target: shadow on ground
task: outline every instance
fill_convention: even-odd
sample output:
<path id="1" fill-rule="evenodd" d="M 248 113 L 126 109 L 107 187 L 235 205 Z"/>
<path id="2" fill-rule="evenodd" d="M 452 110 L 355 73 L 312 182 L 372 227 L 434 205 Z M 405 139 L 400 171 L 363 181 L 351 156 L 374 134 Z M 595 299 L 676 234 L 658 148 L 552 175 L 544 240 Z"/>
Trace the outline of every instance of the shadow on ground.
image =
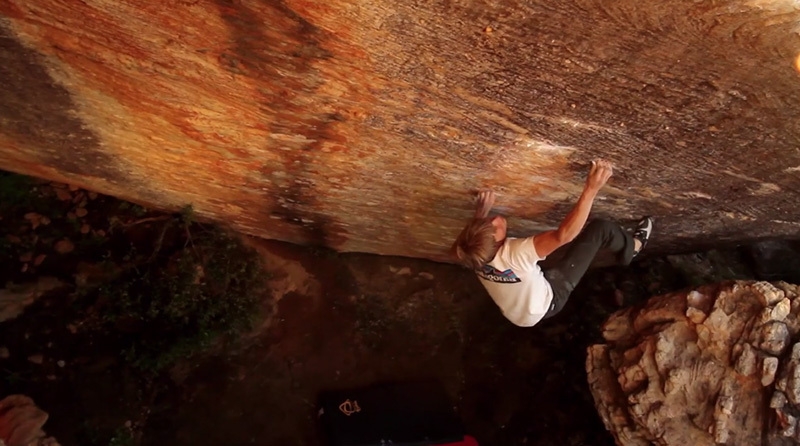
<path id="1" fill-rule="evenodd" d="M 161 445 L 174 444 L 214 445 L 221 444 L 307 445 L 320 444 L 316 428 L 316 396 L 321 390 L 361 386 L 382 381 L 435 378 L 444 382 L 470 433 L 486 445 L 613 445 L 594 408 L 584 375 L 585 347 L 599 336 L 599 325 L 613 309 L 614 285 L 594 290 L 601 298 L 585 297 L 593 291 L 584 287 L 563 314 L 532 329 L 517 328 L 505 320 L 471 273 L 454 266 L 409 259 L 361 255 L 337 255 L 328 251 L 304 249 L 275 242 L 255 241 L 266 260 L 277 310 L 248 343 L 247 347 L 212 358 L 181 379 L 183 391 L 160 403 L 164 410 L 151 416 L 145 434 L 145 444 Z"/>
<path id="2" fill-rule="evenodd" d="M 277 312 L 256 332 L 244 348 L 214 357 L 183 378 L 182 391 L 160 405 L 168 409 L 151 417 L 145 435 L 145 444 L 159 445 L 178 444 L 210 445 L 227 444 L 291 445 L 321 445 L 317 431 L 315 398 L 321 390 L 355 387 L 382 381 L 434 378 L 443 381 L 468 430 L 483 445 L 573 445 L 610 446 L 615 444 L 602 425 L 587 387 L 584 366 L 586 346 L 600 340 L 600 325 L 615 309 L 676 289 L 726 279 L 765 278 L 765 270 L 785 275 L 769 279 L 787 279 L 787 258 L 798 264 L 797 246 L 787 251 L 785 243 L 767 243 L 746 249 L 734 247 L 702 253 L 646 259 L 627 268 L 594 269 L 579 286 L 563 313 L 533 328 L 518 328 L 506 321 L 471 273 L 454 266 L 410 259 L 350 254 L 340 255 L 324 250 L 309 250 L 275 242 L 253 241 L 267 262 Z M 770 267 L 769 256 L 780 260 Z"/>

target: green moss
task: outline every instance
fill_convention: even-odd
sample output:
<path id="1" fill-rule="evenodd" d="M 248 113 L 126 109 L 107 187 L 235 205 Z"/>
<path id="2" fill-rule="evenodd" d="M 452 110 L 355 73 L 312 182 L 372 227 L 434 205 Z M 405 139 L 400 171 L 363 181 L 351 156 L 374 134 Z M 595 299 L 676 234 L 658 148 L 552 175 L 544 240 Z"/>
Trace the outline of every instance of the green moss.
<path id="1" fill-rule="evenodd" d="M 148 210 L 144 207 L 139 205 L 133 204 L 130 205 L 130 210 L 131 214 L 137 217 L 142 217 L 148 213 Z"/>
<path id="2" fill-rule="evenodd" d="M 114 434 L 109 441 L 108 446 L 132 446 L 136 443 L 132 433 L 127 427 L 121 427 L 116 430 Z"/>
<path id="3" fill-rule="evenodd" d="M 216 229 L 190 236 L 187 230 L 187 240 L 176 250 L 163 250 L 151 261 L 130 269 L 118 279 L 99 287 L 98 300 L 103 318 L 109 329 L 121 329 L 131 333 L 121 339 L 125 359 L 139 369 L 151 372 L 157 372 L 208 347 L 222 336 L 233 335 L 249 328 L 258 312 L 258 300 L 264 285 L 260 262 L 256 253 L 243 245 L 239 239 Z"/>
<path id="4" fill-rule="evenodd" d="M 195 213 L 192 205 L 187 205 L 182 208 L 180 212 L 180 216 L 181 220 L 184 224 L 189 225 L 195 222 Z"/>
<path id="5" fill-rule="evenodd" d="M 32 180 L 28 177 L 7 172 L 0 171 L 0 205 L 3 208 L 9 208 L 24 205 L 33 199 L 33 195 L 31 193 L 31 189 L 33 185 Z"/>

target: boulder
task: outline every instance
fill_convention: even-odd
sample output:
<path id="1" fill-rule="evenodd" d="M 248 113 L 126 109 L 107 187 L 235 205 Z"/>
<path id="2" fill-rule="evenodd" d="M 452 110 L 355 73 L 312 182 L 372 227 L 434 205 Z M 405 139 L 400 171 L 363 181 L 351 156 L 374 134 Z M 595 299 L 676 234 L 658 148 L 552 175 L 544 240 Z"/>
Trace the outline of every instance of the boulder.
<path id="1" fill-rule="evenodd" d="M 630 220 L 645 214 L 657 216 L 659 236 L 650 241 L 650 249 L 674 252 L 700 242 L 734 241 L 797 234 L 800 213 L 799 171 L 800 107 L 796 30 L 800 12 L 787 0 L 732 0 L 723 2 L 616 0 L 511 1 L 377 0 L 185 0 L 149 3 L 141 0 L 3 0 L 0 11 L 0 167 L 135 201 L 148 207 L 176 211 L 190 204 L 198 218 L 226 222 L 244 233 L 298 243 L 324 245 L 337 249 L 443 260 L 453 239 L 471 214 L 470 192 L 492 186 L 499 192 L 499 211 L 518 217 L 510 227 L 521 234 L 555 227 L 579 194 L 590 158 L 606 157 L 618 168 L 596 206 L 597 213 Z"/>
<path id="2" fill-rule="evenodd" d="M 42 428 L 48 418 L 48 414 L 37 407 L 31 398 L 23 395 L 10 395 L 0 401 L 0 446 L 58 446 L 57 441 L 51 437 L 47 437 Z"/>
<path id="3" fill-rule="evenodd" d="M 586 366 L 591 391 L 603 422 L 620 446 L 644 446 L 653 444 L 667 446 L 758 445 L 800 445 L 800 341 L 800 287 L 783 282 L 735 281 L 655 297 L 643 304 L 614 313 L 603 326 L 604 344 L 593 345 L 588 350 Z"/>

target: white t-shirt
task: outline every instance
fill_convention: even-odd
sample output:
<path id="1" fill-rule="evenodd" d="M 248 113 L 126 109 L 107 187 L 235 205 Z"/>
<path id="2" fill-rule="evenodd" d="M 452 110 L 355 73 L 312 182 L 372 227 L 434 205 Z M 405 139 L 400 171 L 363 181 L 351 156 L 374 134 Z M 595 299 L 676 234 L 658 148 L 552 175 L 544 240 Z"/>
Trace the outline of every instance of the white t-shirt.
<path id="1" fill-rule="evenodd" d="M 499 307 L 506 318 L 516 325 L 523 327 L 533 326 L 541 320 L 550 307 L 553 297 L 553 291 L 537 262 L 544 259 L 539 257 L 534 248 L 533 237 L 523 239 L 513 238 L 507 238 L 491 262 L 484 266 L 483 270 L 476 273 L 494 301 Z"/>

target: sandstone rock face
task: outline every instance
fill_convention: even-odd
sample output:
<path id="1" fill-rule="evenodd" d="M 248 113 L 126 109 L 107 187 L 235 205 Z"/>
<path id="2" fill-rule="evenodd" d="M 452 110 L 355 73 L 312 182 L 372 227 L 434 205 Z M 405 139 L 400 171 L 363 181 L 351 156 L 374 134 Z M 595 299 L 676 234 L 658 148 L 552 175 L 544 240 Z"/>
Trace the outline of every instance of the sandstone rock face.
<path id="1" fill-rule="evenodd" d="M 48 414 L 37 407 L 31 398 L 23 395 L 10 395 L 0 401 L 0 446 L 59 446 L 55 439 L 46 436 L 42 428 L 48 418 Z"/>
<path id="2" fill-rule="evenodd" d="M 566 0 L 562 1 L 370 0 L 181 0 L 163 3 L 146 0 L 3 0 L 0 11 L 0 167 L 81 186 L 156 207 L 176 210 L 191 203 L 199 216 L 227 222 L 243 232 L 292 242 L 322 244 L 341 250 L 444 259 L 446 249 L 470 213 L 469 191 L 490 186 L 498 189 L 502 210 L 518 217 L 511 228 L 539 230 L 555 227 L 579 192 L 589 159 L 603 155 L 619 167 L 597 208 L 598 212 L 626 219 L 649 213 L 659 218 L 660 235 L 650 247 L 668 249 L 691 241 L 747 238 L 797 233 L 798 194 L 800 83 L 795 65 L 800 48 L 795 32 L 800 14 L 790 0 L 735 0 L 723 2 Z"/>
<path id="3" fill-rule="evenodd" d="M 586 365 L 591 390 L 603 421 L 620 446 L 677 445 L 800 445 L 800 341 L 800 287 L 782 282 L 737 282 L 655 297 L 642 306 L 629 308 L 614 314 L 602 328 L 607 344 L 590 346 Z"/>

